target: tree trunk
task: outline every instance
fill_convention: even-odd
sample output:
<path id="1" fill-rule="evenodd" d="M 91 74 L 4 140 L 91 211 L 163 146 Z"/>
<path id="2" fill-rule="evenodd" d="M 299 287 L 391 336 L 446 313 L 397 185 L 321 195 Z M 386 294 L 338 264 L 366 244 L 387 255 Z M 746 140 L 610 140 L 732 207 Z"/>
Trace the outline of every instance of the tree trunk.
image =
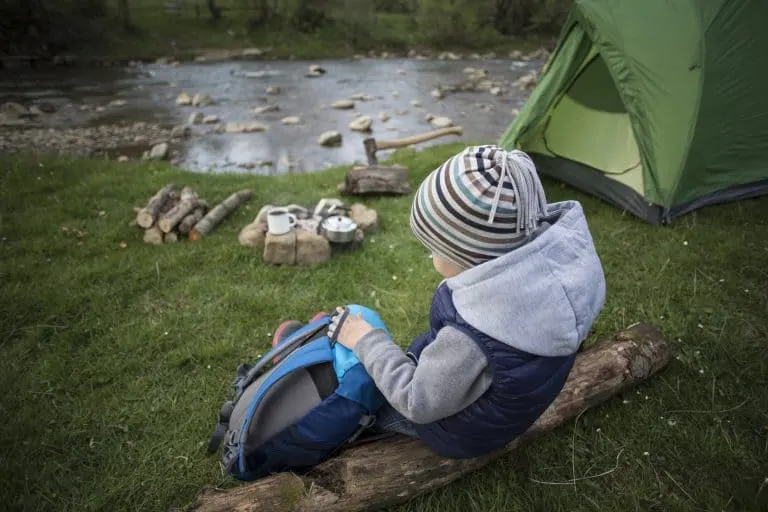
<path id="1" fill-rule="evenodd" d="M 150 199 L 148 203 L 137 215 L 137 222 L 139 226 L 147 229 L 153 226 L 167 201 L 171 198 L 175 185 L 173 184 L 168 184 L 160 190 Z"/>
<path id="2" fill-rule="evenodd" d="M 247 189 L 234 193 L 224 201 L 218 205 L 200 220 L 189 233 L 189 240 L 198 241 L 209 234 L 223 219 L 239 207 L 243 203 L 249 200 L 253 194 L 251 190 Z"/>
<path id="3" fill-rule="evenodd" d="M 218 21 L 221 17 L 221 11 L 215 4 L 215 0 L 207 0 L 207 4 L 209 12 L 213 21 Z"/>
<path id="4" fill-rule="evenodd" d="M 671 358 L 671 350 L 660 332 L 652 326 L 639 324 L 587 349 L 577 356 L 575 364 L 561 393 L 529 430 L 505 448 L 487 456 L 461 460 L 443 459 L 432 452 L 420 441 L 399 436 L 350 448 L 320 465 L 305 476 L 281 473 L 224 491 L 204 490 L 190 510 L 206 512 L 237 510 L 241 512 L 268 511 L 320 511 L 324 512 L 364 510 L 402 503 L 418 495 L 446 485 L 504 455 L 513 454 L 517 447 L 551 431 L 576 417 L 583 412 L 644 381 L 664 368 Z"/>
<path id="5" fill-rule="evenodd" d="M 348 195 L 393 194 L 401 195 L 409 193 L 411 188 L 408 179 L 408 172 L 407 168 L 399 166 L 383 167 L 374 166 L 362 168 L 353 169 L 347 173 L 344 183 L 340 184 L 338 189 L 341 194 Z"/>
<path id="6" fill-rule="evenodd" d="M 181 192 L 180 201 L 170 210 L 161 217 L 157 223 L 159 228 L 165 233 L 169 233 L 191 212 L 198 206 L 198 195 L 189 187 L 184 187 Z"/>

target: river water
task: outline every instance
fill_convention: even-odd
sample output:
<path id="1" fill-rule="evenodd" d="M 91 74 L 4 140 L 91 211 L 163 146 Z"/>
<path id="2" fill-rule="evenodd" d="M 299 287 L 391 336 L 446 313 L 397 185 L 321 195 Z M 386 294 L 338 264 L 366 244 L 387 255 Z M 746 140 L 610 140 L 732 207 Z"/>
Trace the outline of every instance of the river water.
<path id="1" fill-rule="evenodd" d="M 45 119 L 46 126 L 59 128 L 143 122 L 176 125 L 185 123 L 194 111 L 218 116 L 221 122 L 260 122 L 270 126 L 266 132 L 236 134 L 215 132 L 210 125 L 194 125 L 191 137 L 175 145 L 176 164 L 187 169 L 206 172 L 244 172 L 260 174 L 279 174 L 287 172 L 307 172 L 341 164 L 365 163 L 363 139 L 370 135 L 380 140 L 401 138 L 434 129 L 426 119 L 426 115 L 446 116 L 465 129 L 463 137 L 451 136 L 418 145 L 417 149 L 434 144 L 460 140 L 495 143 L 526 98 L 527 93 L 511 85 L 499 96 L 485 91 L 448 93 L 443 100 L 435 100 L 429 92 L 437 86 L 457 85 L 466 81 L 465 67 L 486 68 L 490 80 L 510 83 L 541 66 L 542 61 L 476 60 L 361 59 L 313 61 L 327 71 L 318 78 L 305 78 L 310 63 L 299 61 L 235 61 L 212 63 L 184 63 L 177 66 L 154 64 L 112 69 L 77 69 L 13 70 L 0 74 L 0 102 L 15 101 L 24 104 L 42 100 L 54 104 L 59 111 Z M 209 94 L 216 104 L 200 108 L 177 105 L 175 101 L 180 92 Z M 338 130 L 343 136 L 342 146 L 333 148 L 320 147 L 316 139 L 327 130 Z M 354 110 L 330 109 L 331 103 L 360 93 L 370 96 L 368 101 L 357 101 Z M 348 126 L 357 114 L 373 118 L 372 133 L 353 132 Z M 253 109 L 267 105 L 278 105 L 279 111 L 255 115 Z M 284 125 L 279 121 L 286 116 L 300 116 L 299 125 Z M 126 154 L 140 155 L 142 148 L 125 149 Z M 279 94 L 266 94 L 267 87 L 279 87 Z M 380 111 L 392 117 L 387 123 L 379 119 Z M 420 103 L 420 108 L 410 104 L 414 100 Z"/>

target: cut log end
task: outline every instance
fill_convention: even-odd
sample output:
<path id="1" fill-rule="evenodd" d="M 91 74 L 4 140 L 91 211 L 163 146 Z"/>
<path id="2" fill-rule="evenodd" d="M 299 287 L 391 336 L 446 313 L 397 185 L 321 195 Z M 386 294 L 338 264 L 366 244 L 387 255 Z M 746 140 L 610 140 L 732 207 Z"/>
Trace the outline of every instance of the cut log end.
<path id="1" fill-rule="evenodd" d="M 595 344 L 579 354 L 561 393 L 529 430 L 503 449 L 482 457 L 458 460 L 440 458 L 420 441 L 400 436 L 347 449 L 334 458 L 320 464 L 308 474 L 300 477 L 282 473 L 225 491 L 203 492 L 191 509 L 200 512 L 235 510 L 261 511 L 282 510 L 300 511 L 319 510 L 325 512 L 373 509 L 401 503 L 423 493 L 442 487 L 504 455 L 512 453 L 521 445 L 539 437 L 572 420 L 583 412 L 640 383 L 662 370 L 671 360 L 671 349 L 658 329 L 643 323 L 616 334 L 608 340 Z"/>

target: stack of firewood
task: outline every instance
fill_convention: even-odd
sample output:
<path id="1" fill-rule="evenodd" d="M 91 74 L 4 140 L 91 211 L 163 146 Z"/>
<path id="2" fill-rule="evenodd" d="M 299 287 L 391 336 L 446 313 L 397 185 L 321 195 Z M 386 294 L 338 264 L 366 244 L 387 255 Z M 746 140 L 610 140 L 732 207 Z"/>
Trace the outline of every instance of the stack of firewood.
<path id="1" fill-rule="evenodd" d="M 226 217 L 252 196 L 252 192 L 246 189 L 233 194 L 213 209 L 209 209 L 209 205 L 191 187 L 185 186 L 180 189 L 171 182 L 158 191 L 143 208 L 135 208 L 136 217 L 133 223 L 144 230 L 143 241 L 148 244 L 159 245 L 165 243 L 174 243 L 185 237 L 197 242 L 210 233 Z"/>

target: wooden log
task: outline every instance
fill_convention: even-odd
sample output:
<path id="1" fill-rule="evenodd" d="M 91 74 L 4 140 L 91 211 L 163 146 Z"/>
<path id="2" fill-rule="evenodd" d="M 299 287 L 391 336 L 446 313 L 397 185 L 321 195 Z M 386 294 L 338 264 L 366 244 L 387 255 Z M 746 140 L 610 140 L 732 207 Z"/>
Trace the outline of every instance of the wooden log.
<path id="1" fill-rule="evenodd" d="M 179 234 L 174 231 L 173 231 L 166 233 L 163 235 L 163 239 L 164 243 L 174 243 L 178 242 L 179 238 Z"/>
<path id="2" fill-rule="evenodd" d="M 395 194 L 400 195 L 409 193 L 411 188 L 408 178 L 408 172 L 407 168 L 400 166 L 393 166 L 381 167 L 375 166 L 362 168 L 353 169 L 347 173 L 344 183 L 339 185 L 338 190 L 343 195 Z"/>
<path id="3" fill-rule="evenodd" d="M 664 368 L 671 358 L 671 350 L 658 329 L 645 324 L 639 324 L 616 334 L 611 338 L 588 348 L 578 356 L 564 388 L 556 399 L 530 429 L 505 448 L 487 456 L 460 460 L 444 459 L 431 452 L 421 441 L 400 436 L 347 449 L 303 476 L 281 473 L 227 490 L 205 489 L 189 510 L 205 512 L 237 510 L 241 512 L 270 511 L 308 511 L 320 510 L 324 512 L 366 510 L 402 503 L 418 495 L 446 485 L 504 455 L 513 454 L 517 447 L 541 436 L 575 418 L 584 411 L 644 381 Z"/>
<path id="4" fill-rule="evenodd" d="M 205 210 L 203 206 L 198 206 L 193 212 L 185 216 L 179 224 L 178 229 L 179 233 L 184 234 L 188 234 L 197 223 L 203 218 L 205 214 Z"/>
<path id="5" fill-rule="evenodd" d="M 246 189 L 234 193 L 215 207 L 199 221 L 189 233 L 189 240 L 198 241 L 209 234 L 219 224 L 223 221 L 223 219 L 234 211 L 243 203 L 247 201 L 252 197 L 253 193 L 250 189 Z"/>
<path id="6" fill-rule="evenodd" d="M 166 213 L 161 216 L 157 222 L 157 224 L 164 233 L 169 233 L 190 213 L 198 206 L 198 195 L 189 187 L 184 187 L 181 193 L 179 202 Z"/>
<path id="7" fill-rule="evenodd" d="M 155 225 L 144 231 L 143 241 L 148 244 L 155 245 L 162 245 L 164 241 L 163 232 Z"/>
<path id="8" fill-rule="evenodd" d="M 155 223 L 160 214 L 163 207 L 171 196 L 172 192 L 175 188 L 174 184 L 170 183 L 161 189 L 149 200 L 147 204 L 137 215 L 137 224 L 143 228 L 151 228 Z"/>

